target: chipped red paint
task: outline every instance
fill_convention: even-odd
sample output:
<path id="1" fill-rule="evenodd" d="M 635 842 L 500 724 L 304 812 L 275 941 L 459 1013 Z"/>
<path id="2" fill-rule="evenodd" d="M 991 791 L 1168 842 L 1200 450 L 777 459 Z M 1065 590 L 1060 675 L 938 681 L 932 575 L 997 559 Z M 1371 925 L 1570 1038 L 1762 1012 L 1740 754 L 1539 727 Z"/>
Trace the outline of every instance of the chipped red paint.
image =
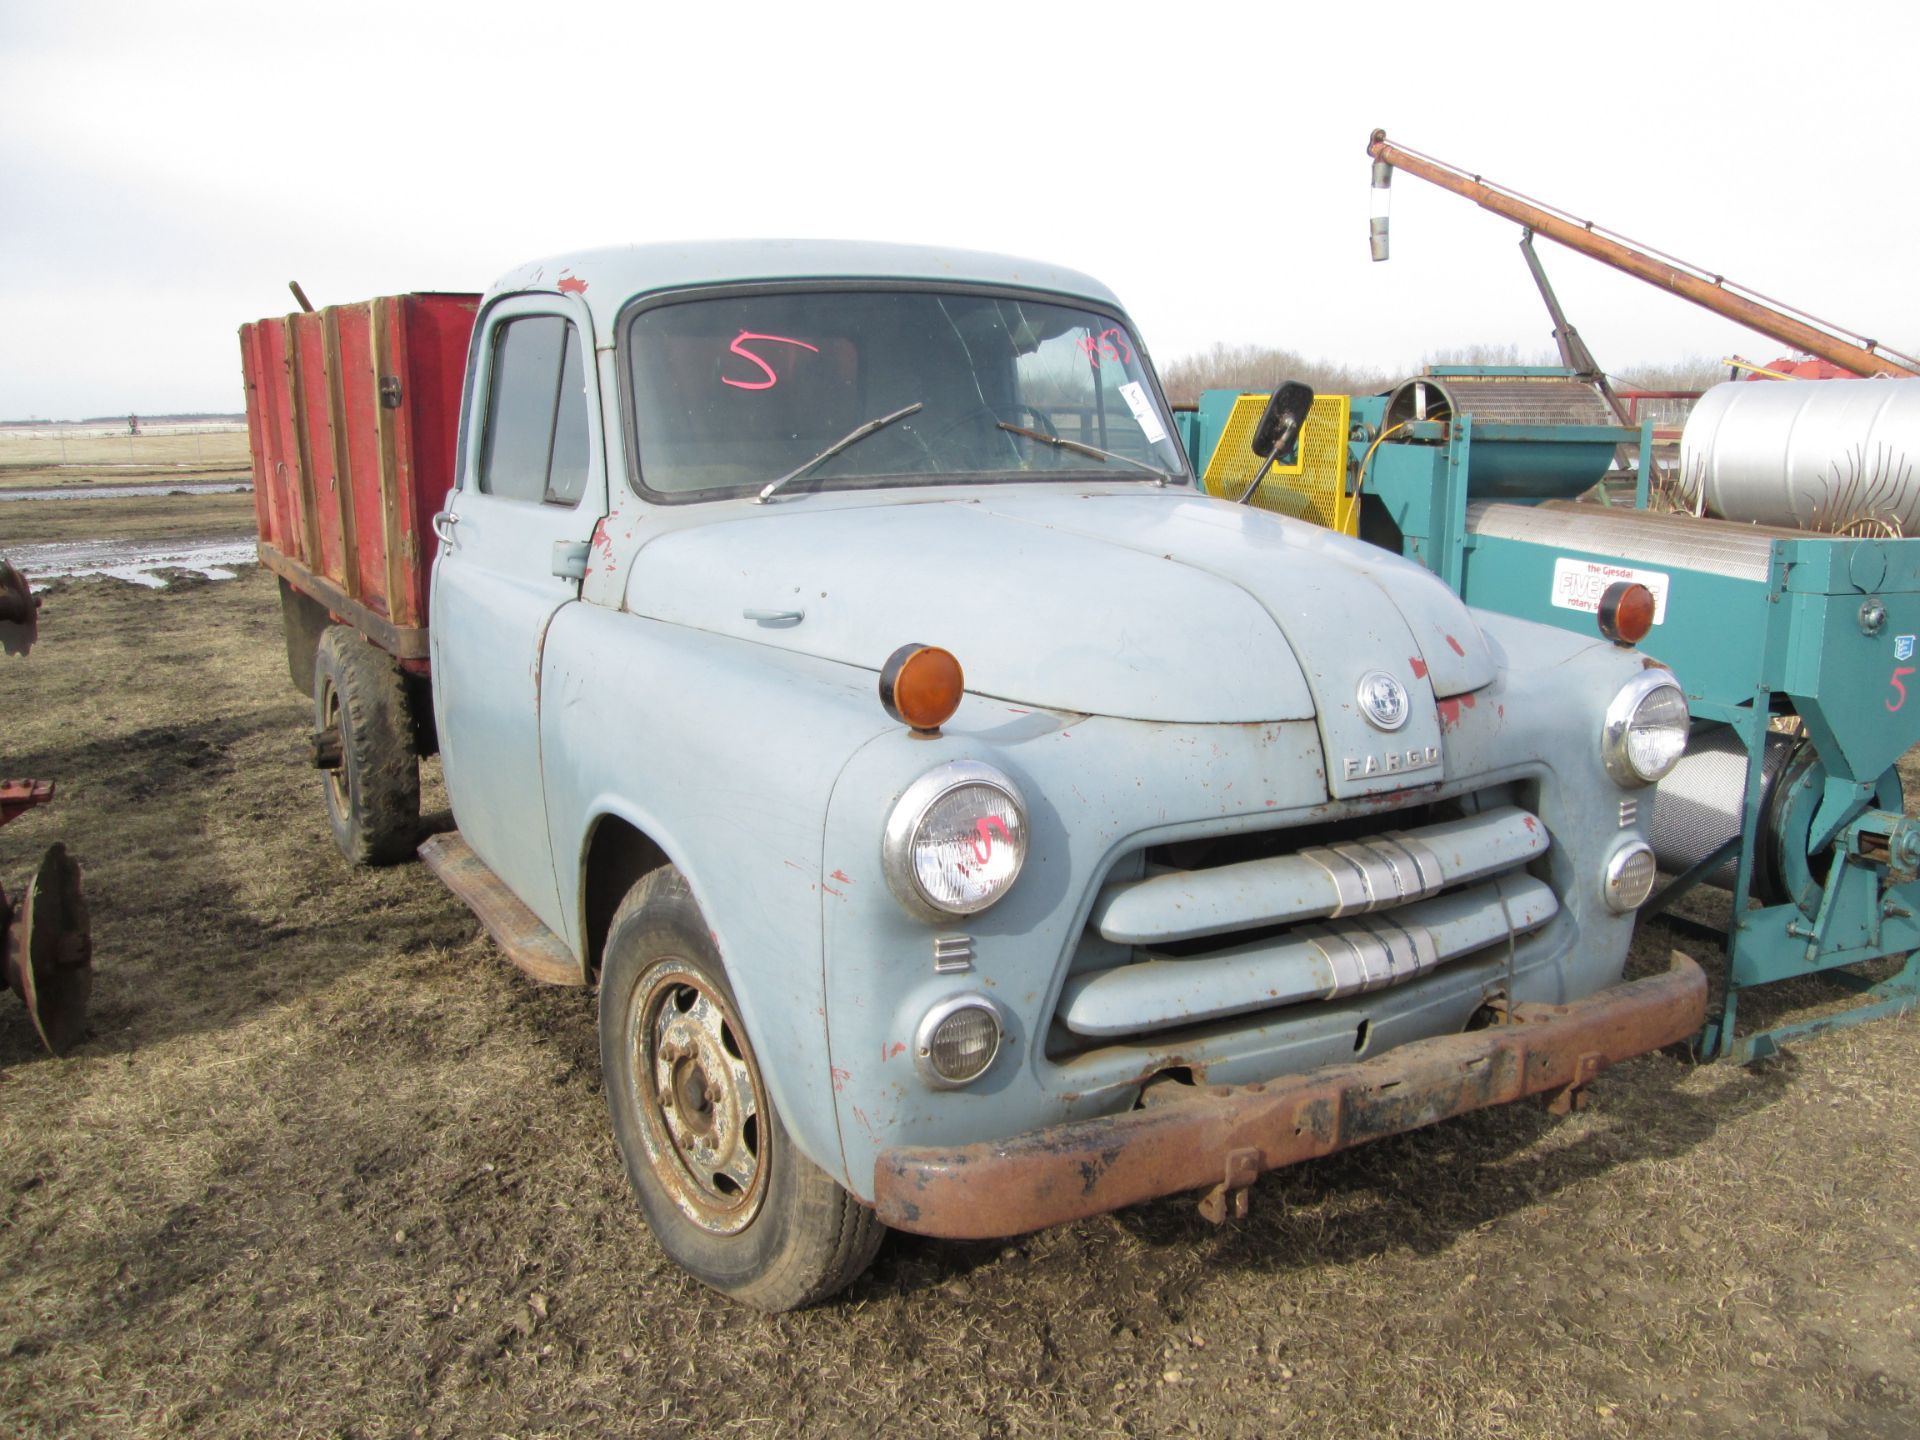
<path id="1" fill-rule="evenodd" d="M 582 294 L 588 289 L 588 283 L 584 280 L 569 274 L 564 274 L 556 283 L 556 287 L 561 293 L 577 295 Z"/>
<path id="2" fill-rule="evenodd" d="M 846 1082 L 851 1079 L 851 1072 L 837 1067 L 831 1067 L 831 1073 L 833 1089 L 837 1093 L 842 1091 Z"/>
<path id="3" fill-rule="evenodd" d="M 831 878 L 844 884 L 849 884 L 853 883 L 850 878 L 841 870 L 837 869 L 831 874 Z"/>
<path id="4" fill-rule="evenodd" d="M 1462 710 L 1475 708 L 1475 698 L 1471 693 L 1454 698 L 1436 701 L 1436 709 L 1443 729 L 1451 729 L 1459 723 Z"/>
<path id="5" fill-rule="evenodd" d="M 1423 660 L 1417 656 L 1409 657 L 1409 664 L 1416 678 L 1425 679 L 1428 674 L 1428 668 Z"/>
<path id="6" fill-rule="evenodd" d="M 837 890 L 830 885 L 823 884 L 820 888 L 828 894 L 844 899 L 844 892 Z"/>
<path id="7" fill-rule="evenodd" d="M 896 1041 L 889 1047 L 883 1041 L 882 1062 L 890 1060 L 905 1052 L 907 1047 L 904 1043 Z"/>
<path id="8" fill-rule="evenodd" d="M 1466 652 L 1460 642 L 1450 634 L 1446 634 L 1445 638 L 1448 644 L 1458 656 L 1464 657 Z"/>
<path id="9" fill-rule="evenodd" d="M 1525 814 L 1523 818 L 1525 826 L 1530 832 L 1537 832 L 1538 828 L 1538 823 L 1536 818 L 1530 814 Z"/>

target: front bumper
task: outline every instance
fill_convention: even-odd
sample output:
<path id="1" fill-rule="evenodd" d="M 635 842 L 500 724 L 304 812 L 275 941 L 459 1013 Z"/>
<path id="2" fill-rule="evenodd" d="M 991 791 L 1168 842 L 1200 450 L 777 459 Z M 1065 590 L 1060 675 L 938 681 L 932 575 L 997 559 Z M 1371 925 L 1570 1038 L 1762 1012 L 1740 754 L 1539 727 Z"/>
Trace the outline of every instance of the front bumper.
<path id="1" fill-rule="evenodd" d="M 1537 1093 L 1565 1104 L 1604 1067 L 1695 1035 L 1704 1021 L 1708 985 L 1700 966 L 1676 952 L 1666 973 L 1617 985 L 1569 1005 L 1517 1005 L 1509 1023 L 1409 1043 L 1366 1062 L 1330 1066 L 1271 1082 L 1204 1088 L 1194 1098 L 961 1147 L 905 1146 L 881 1150 L 875 1165 L 875 1205 L 879 1218 L 894 1228 L 953 1239 L 986 1239 L 1026 1233 L 1174 1193 L 1210 1189 L 1204 1208 L 1217 1220 L 1259 1173 Z"/>

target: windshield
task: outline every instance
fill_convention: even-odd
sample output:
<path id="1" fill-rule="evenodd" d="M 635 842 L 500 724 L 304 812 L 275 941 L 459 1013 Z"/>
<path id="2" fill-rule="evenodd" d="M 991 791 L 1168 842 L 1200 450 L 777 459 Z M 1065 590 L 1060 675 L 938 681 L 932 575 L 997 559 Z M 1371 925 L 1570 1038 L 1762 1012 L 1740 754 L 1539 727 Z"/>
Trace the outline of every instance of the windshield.
<path id="1" fill-rule="evenodd" d="M 809 290 L 696 298 L 641 309 L 629 324 L 625 346 L 642 489 L 665 499 L 710 498 L 758 491 L 804 466 L 781 493 L 858 485 L 936 484 L 989 479 L 1185 479 L 1188 470 L 1166 414 L 1127 328 L 1113 317 L 1066 304 L 981 293 Z M 820 454 L 869 422 L 917 404 L 921 407 L 809 466 Z"/>

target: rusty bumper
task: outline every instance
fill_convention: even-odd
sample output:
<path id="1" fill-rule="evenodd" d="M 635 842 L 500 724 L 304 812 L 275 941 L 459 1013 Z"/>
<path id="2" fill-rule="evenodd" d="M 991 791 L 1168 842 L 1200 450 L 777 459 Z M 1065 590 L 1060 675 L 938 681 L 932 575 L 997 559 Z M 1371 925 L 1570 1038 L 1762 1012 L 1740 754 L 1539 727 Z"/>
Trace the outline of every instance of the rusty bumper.
<path id="1" fill-rule="evenodd" d="M 1330 1067 L 1265 1083 L 1200 1089 L 1192 1098 L 962 1147 L 898 1147 L 883 1151 L 876 1161 L 875 1190 L 878 1218 L 898 1229 L 956 1239 L 996 1238 L 1033 1231 L 1174 1193 L 1209 1189 L 1203 1209 L 1218 1220 L 1258 1174 L 1528 1095 L 1546 1095 L 1564 1108 L 1607 1065 L 1695 1036 L 1704 1021 L 1708 985 L 1700 966 L 1676 952 L 1667 973 L 1615 986 L 1567 1006 L 1515 1006 L 1511 1023 L 1409 1043 L 1371 1061 Z"/>

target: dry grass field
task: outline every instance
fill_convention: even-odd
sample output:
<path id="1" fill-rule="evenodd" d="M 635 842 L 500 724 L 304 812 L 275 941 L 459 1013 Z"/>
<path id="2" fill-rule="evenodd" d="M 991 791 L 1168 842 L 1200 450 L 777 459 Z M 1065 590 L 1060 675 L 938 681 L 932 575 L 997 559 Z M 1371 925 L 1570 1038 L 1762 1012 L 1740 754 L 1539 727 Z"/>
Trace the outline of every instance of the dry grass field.
<path id="1" fill-rule="evenodd" d="M 63 836 L 87 866 L 97 961 L 92 1038 L 64 1059 L 42 1054 L 18 1003 L 0 997 L 0 1433 L 40 1436 L 460 1437 L 785 1435 L 1910 1437 L 1920 1415 L 1920 1247 L 1911 1212 L 1920 1177 L 1920 1024 L 1901 1020 L 1830 1034 L 1749 1070 L 1652 1055 L 1602 1077 L 1588 1112 L 1560 1121 L 1531 1106 L 1488 1112 L 1263 1179 L 1248 1220 L 1216 1231 L 1178 1199 L 1004 1244 L 944 1244 L 895 1235 L 852 1291 L 815 1311 L 770 1319 L 718 1300 L 665 1261 L 632 1205 L 605 1125 L 590 995 L 526 982 L 421 866 L 352 872 L 331 847 L 303 747 L 311 709 L 286 682 L 272 576 L 250 568 L 235 582 L 180 581 L 155 592 L 100 579 L 57 583 L 31 657 L 0 660 L 0 770 L 59 779 L 60 803 L 0 830 L 0 876 L 17 885 L 43 846 Z M 33 509 L 0 506 L 0 549 Z"/>
<path id="2" fill-rule="evenodd" d="M 121 484 L 137 481 L 175 481 L 243 477 L 251 472 L 245 428 L 214 429 L 209 427 L 149 428 L 136 436 L 95 428 L 46 426 L 25 430 L 0 427 L 0 488 L 20 488 L 85 483 Z"/>

